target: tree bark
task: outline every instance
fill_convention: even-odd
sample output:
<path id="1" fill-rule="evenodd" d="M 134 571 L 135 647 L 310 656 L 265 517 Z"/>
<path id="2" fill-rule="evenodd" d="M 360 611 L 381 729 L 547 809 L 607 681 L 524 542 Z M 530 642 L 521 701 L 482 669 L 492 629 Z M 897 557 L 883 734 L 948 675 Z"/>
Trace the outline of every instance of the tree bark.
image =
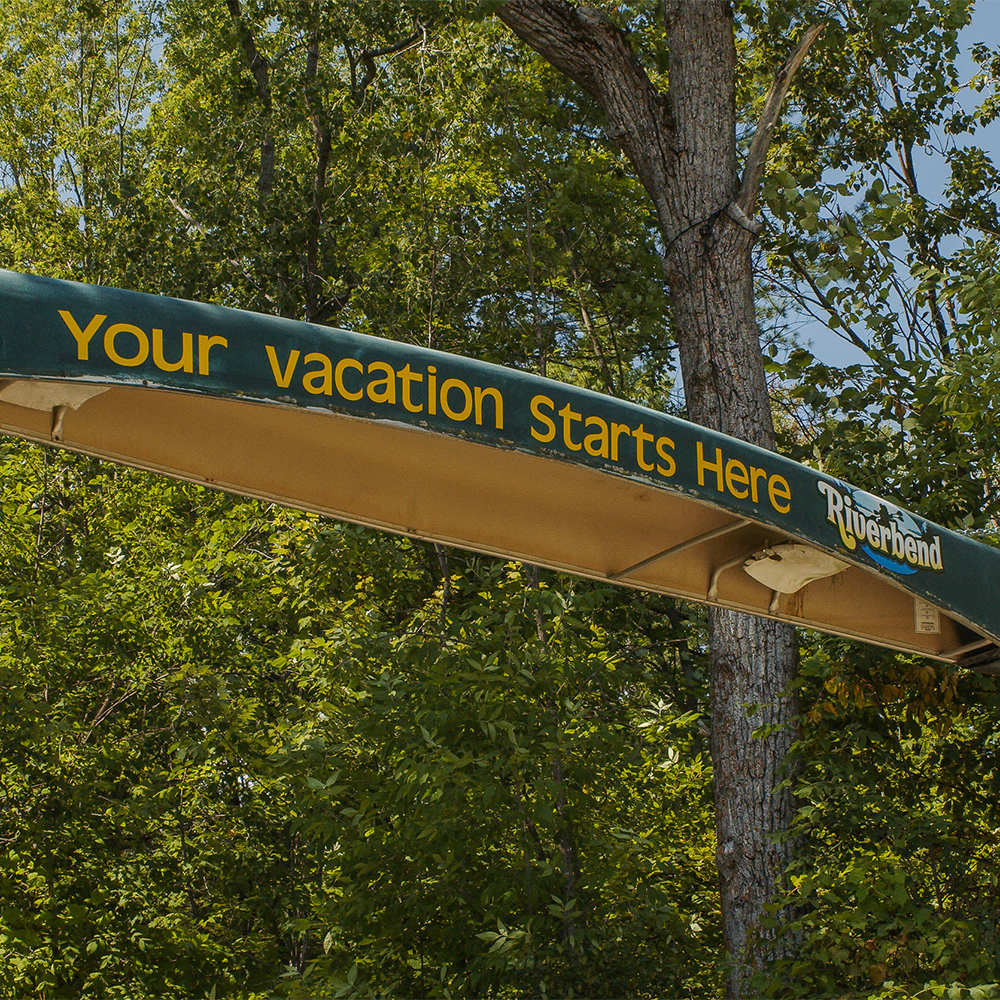
<path id="1" fill-rule="evenodd" d="M 227 6 L 236 29 L 248 65 L 253 75 L 257 94 L 262 110 L 262 130 L 258 188 L 262 201 L 267 201 L 273 190 L 275 155 L 275 147 L 271 124 L 272 102 L 270 79 L 270 63 L 259 51 L 254 37 L 243 17 L 240 0 L 226 0 Z"/>
<path id="2" fill-rule="evenodd" d="M 318 24 L 310 34 L 308 43 L 304 89 L 305 102 L 313 132 L 316 155 L 316 164 L 313 177 L 311 206 L 307 223 L 306 250 L 303 263 L 303 279 L 306 302 L 306 321 L 321 324 L 327 320 L 330 303 L 321 302 L 322 280 L 319 265 L 319 248 L 324 219 L 324 203 L 327 191 L 327 175 L 332 147 L 331 131 L 318 82 L 320 53 L 320 32 Z"/>
<path id="3" fill-rule="evenodd" d="M 667 0 L 664 11 L 669 50 L 669 93 L 661 95 L 652 84 L 622 33 L 603 12 L 554 0 L 510 0 L 496 14 L 519 37 L 592 94 L 609 118 L 609 138 L 625 152 L 654 204 L 665 247 L 664 271 L 671 297 L 689 417 L 696 422 L 769 449 L 774 448 L 774 432 L 756 321 L 750 253 L 759 228 L 751 218 L 766 149 L 790 78 L 818 31 L 812 29 L 780 72 L 760 123 L 743 190 L 736 159 L 736 52 L 732 8 L 723 0 Z M 799 658 L 794 630 L 787 625 L 714 607 L 710 612 L 711 742 L 724 944 L 729 960 L 725 994 L 733 999 L 749 994 L 749 978 L 794 944 L 777 929 L 762 930 L 761 921 L 790 860 L 794 844 L 785 836 L 794 814 L 794 801 L 779 772 L 796 737 L 797 704 L 792 688 Z"/>

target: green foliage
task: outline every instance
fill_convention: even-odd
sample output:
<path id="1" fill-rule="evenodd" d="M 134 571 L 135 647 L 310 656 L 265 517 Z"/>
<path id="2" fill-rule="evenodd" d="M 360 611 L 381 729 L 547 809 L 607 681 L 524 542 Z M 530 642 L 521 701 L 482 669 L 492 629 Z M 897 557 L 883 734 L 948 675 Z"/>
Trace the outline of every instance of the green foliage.
<path id="1" fill-rule="evenodd" d="M 267 669 L 267 649 L 280 648 L 299 627 L 260 573 L 260 550 L 272 560 L 294 557 L 299 516 L 252 511 L 218 495 L 84 462 L 58 462 L 32 449 L 15 448 L 7 457 L 3 476 L 21 498 L 17 516 L 4 524 L 3 659 L 3 866 L 2 977 L 8 995 L 85 996 L 224 996 L 269 985 L 285 939 L 285 909 L 303 905 L 309 888 L 289 871 L 289 847 L 281 841 L 290 798 L 258 763 L 267 759 L 275 727 L 295 724 L 288 683 Z M 250 597 L 249 614 L 234 613 L 234 596 Z"/>
<path id="2" fill-rule="evenodd" d="M 666 628 L 653 608 L 610 589 L 534 578 L 520 566 L 450 558 L 447 595 L 433 550 L 136 473 L 13 445 L 3 459 L 9 515 L 3 523 L 2 690 L 0 989 L 4 995 L 103 996 L 395 995 L 664 995 L 703 988 L 717 948 L 707 768 L 696 714 L 675 705 L 698 689 L 690 651 L 662 645 Z"/>
<path id="3" fill-rule="evenodd" d="M 413 37 L 414 15 L 403 8 L 356 5 L 320 22 L 300 5 L 269 6 L 266 16 L 247 5 L 243 17 L 268 65 L 268 102 L 258 95 L 236 28 L 222 4 L 207 15 L 200 5 L 173 4 L 165 21 L 164 94 L 150 112 L 158 150 L 147 177 L 147 204 L 155 210 L 155 242 L 140 241 L 130 278 L 139 287 L 196 298 L 210 287 L 214 301 L 326 322 L 509 364 L 540 368 L 609 391 L 655 402 L 671 389 L 670 341 L 663 338 L 666 307 L 652 222 L 640 186 L 605 140 L 593 108 L 541 61 L 513 48 L 503 28 L 493 23 L 447 22 L 421 16 L 424 35 L 382 65 L 366 64 L 362 55 Z M 262 193 L 259 173 L 264 140 L 275 145 L 273 186 Z M 330 147 L 321 164 L 318 151 L 325 135 Z M 220 143 L 235 151 L 220 158 Z"/>
<path id="4" fill-rule="evenodd" d="M 990 88 L 990 54 L 977 50 L 983 69 L 965 95 L 956 70 L 958 31 L 969 19 L 971 4 L 932 1 L 924 4 L 848 4 L 830 18 L 795 87 L 799 114 L 789 116 L 778 138 L 764 192 L 770 224 L 763 239 L 769 273 L 766 292 L 774 308 L 824 324 L 854 348 L 859 362 L 838 368 L 801 350 L 773 358 L 772 373 L 787 381 L 785 450 L 874 492 L 889 495 L 941 522 L 958 527 L 985 527 L 998 516 L 993 434 L 987 420 L 955 419 L 957 409 L 969 414 L 974 391 L 956 399 L 957 379 L 971 377 L 969 359 L 981 357 L 985 341 L 983 302 L 961 279 L 972 277 L 970 251 L 954 250 L 958 238 L 975 246 L 979 233 L 995 226 L 996 171 L 987 153 L 976 145 L 975 131 L 990 115 L 988 100 L 970 111 L 974 92 Z M 822 16 L 818 10 L 771 8 L 766 13 L 749 4 L 743 14 L 764 42 L 751 58 L 763 58 L 794 25 Z M 949 177 L 941 191 L 933 191 L 920 170 L 931 155 Z"/>
<path id="5" fill-rule="evenodd" d="M 310 931 L 323 938 L 325 954 L 306 969 L 293 995 L 318 996 L 325 981 L 349 996 L 657 995 L 687 992 L 716 947 L 711 849 L 704 836 L 710 820 L 703 758 L 692 714 L 680 714 L 666 702 L 650 651 L 611 652 L 615 640 L 592 618 L 618 595 L 582 584 L 565 591 L 532 586 L 522 567 L 473 561 L 451 578 L 449 605 L 442 608 L 442 593 L 432 595 L 401 631 L 369 638 L 337 634 L 330 651 L 341 664 L 354 661 L 365 686 L 354 691 L 364 715 L 317 759 L 314 747 L 288 751 L 296 773 L 315 773 L 314 765 L 333 769 L 306 780 L 327 790 L 322 809 L 306 826 L 336 845 L 336 896 L 319 907 Z"/>
<path id="6" fill-rule="evenodd" d="M 384 536 L 12 443 L 1 454 L 4 510 L 0 533 L 0 996 L 23 997 L 712 996 L 722 982 L 705 723 L 704 621 L 683 605 Z M 485 18 L 490 3 L 258 3 L 82 4 L 9 2 L 0 13 L 0 265 L 345 325 L 523 367 L 673 410 L 672 338 L 655 225 L 643 194 L 588 98 Z M 738 5 L 741 115 L 750 123 L 801 25 L 821 17 L 828 26 L 797 78 L 764 186 L 762 308 L 779 327 L 805 308 L 864 351 L 869 361 L 837 370 L 803 349 L 778 351 L 795 333 L 779 330 L 770 362 L 789 453 L 951 525 L 996 530 L 996 171 L 973 131 L 996 117 L 997 55 L 978 48 L 977 108 L 959 106 L 954 54 L 967 3 Z M 985 997 L 996 994 L 997 707 L 994 681 L 806 636 L 797 834 L 805 848 L 790 879 L 803 947 L 760 988 L 776 996 Z M 661 88 L 670 85 L 660 5 L 643 0 L 611 11 Z M 918 181 L 914 164 L 946 135 L 950 181 L 936 202 Z M 247 59 L 250 42 L 267 69 L 264 88 Z"/>
<path id="7" fill-rule="evenodd" d="M 799 913 L 802 946 L 781 972 L 778 996 L 837 995 L 847 987 L 864 996 L 875 985 L 883 996 L 933 996 L 930 981 L 982 983 L 995 979 L 1000 960 L 996 918 L 998 803 L 1000 799 L 1000 730 L 996 679 L 850 647 L 835 640 L 822 640 L 802 668 L 803 685 L 810 702 L 795 788 L 801 802 L 795 834 L 804 846 L 792 873 L 791 903 Z"/>
<path id="8" fill-rule="evenodd" d="M 943 411 L 967 440 L 978 442 L 996 441 L 998 427 L 996 395 L 1000 366 L 995 344 L 996 319 L 1000 302 L 1000 275 L 996 268 L 996 236 L 989 236 L 975 243 L 971 242 L 957 254 L 949 273 L 928 269 L 924 276 L 926 282 L 941 287 L 944 294 L 953 297 L 964 319 L 962 349 L 952 352 L 942 365 L 936 384 Z M 987 467 L 991 486 L 995 485 L 995 464 Z"/>
<path id="9" fill-rule="evenodd" d="M 0 140 L 3 186 L 0 190 L 0 247 L 7 267 L 70 278 L 86 275 L 95 282 L 115 277 L 126 267 L 128 235 L 135 216 L 145 214 L 139 195 L 148 155 L 143 120 L 158 85 L 152 55 L 157 23 L 147 4 L 113 3 L 98 9 L 61 0 L 40 6 L 27 0 L 13 0 L 0 10 Z"/>

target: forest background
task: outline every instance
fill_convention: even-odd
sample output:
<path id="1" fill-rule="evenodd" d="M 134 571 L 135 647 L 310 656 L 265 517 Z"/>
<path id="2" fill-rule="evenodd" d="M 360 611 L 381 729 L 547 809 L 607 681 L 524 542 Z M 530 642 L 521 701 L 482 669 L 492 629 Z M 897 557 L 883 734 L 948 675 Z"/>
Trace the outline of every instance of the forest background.
<path id="1" fill-rule="evenodd" d="M 360 529 L 4 439 L 0 609 L 0 994 L 9 998 L 714 996 L 724 981 L 707 728 L 706 626 L 701 608 Z M 684 415 L 660 240 L 648 202 L 591 98 L 514 39 L 484 5 L 324 2 L 121 3 L 7 0 L 0 13 L 0 266 L 327 323 L 531 370 Z M 997 117 L 1000 54 L 976 46 L 972 80 L 958 76 L 958 41 L 970 4 L 738 3 L 739 109 L 749 137 L 773 75 L 806 24 L 827 24 L 798 75 L 768 161 L 756 262 L 759 312 L 781 451 L 988 542 L 997 536 L 997 169 L 976 136 Z M 796 857 L 785 889 L 801 944 L 756 984 L 768 996 L 988 997 L 1000 975 L 998 916 L 1000 702 L 994 678 L 801 632 L 802 733 L 788 777 L 797 792 Z M 668 73 L 659 3 L 607 6 L 652 75 Z M 818 361 L 795 337 L 810 312 L 851 342 L 864 360 L 842 367 Z M 925 198 L 920 169 L 932 160 L 948 178 L 940 197 Z"/>

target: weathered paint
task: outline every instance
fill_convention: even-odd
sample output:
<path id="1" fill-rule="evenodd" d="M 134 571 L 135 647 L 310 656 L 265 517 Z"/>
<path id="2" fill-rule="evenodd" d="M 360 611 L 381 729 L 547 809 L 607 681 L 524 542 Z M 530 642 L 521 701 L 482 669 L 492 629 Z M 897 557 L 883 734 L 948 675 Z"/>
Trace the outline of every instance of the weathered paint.
<path id="1" fill-rule="evenodd" d="M 584 466 L 698 501 L 824 550 L 926 600 L 993 639 L 1000 639 L 1000 552 L 786 458 L 673 417 L 637 405 L 523 372 L 382 338 L 210 305 L 0 271 L 0 378 L 78 380 L 87 383 L 166 389 L 225 399 L 331 411 L 370 421 L 401 423 L 444 435 Z"/>

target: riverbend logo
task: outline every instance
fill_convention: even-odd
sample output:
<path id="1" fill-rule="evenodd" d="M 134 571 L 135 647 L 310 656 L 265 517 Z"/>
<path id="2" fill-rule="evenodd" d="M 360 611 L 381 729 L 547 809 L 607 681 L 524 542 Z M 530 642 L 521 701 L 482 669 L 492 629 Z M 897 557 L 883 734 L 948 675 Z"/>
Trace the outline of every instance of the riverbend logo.
<path id="1" fill-rule="evenodd" d="M 848 551 L 853 551 L 860 545 L 862 550 L 879 565 L 895 573 L 905 575 L 916 573 L 920 568 L 938 572 L 943 571 L 940 536 L 930 535 L 903 511 L 888 507 L 867 494 L 846 492 L 829 483 L 821 481 L 816 485 L 827 501 L 827 520 L 838 528 L 842 543 Z"/>

